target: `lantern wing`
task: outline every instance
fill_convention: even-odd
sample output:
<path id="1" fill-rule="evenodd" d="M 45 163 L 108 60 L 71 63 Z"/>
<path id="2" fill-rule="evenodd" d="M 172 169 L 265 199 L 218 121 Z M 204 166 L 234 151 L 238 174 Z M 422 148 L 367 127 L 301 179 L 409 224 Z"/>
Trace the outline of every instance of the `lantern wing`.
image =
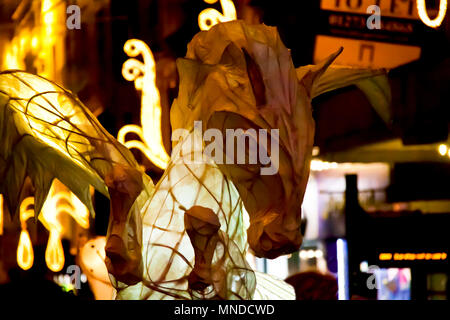
<path id="1" fill-rule="evenodd" d="M 88 208 L 93 213 L 89 189 L 90 184 L 108 197 L 107 179 L 117 167 L 138 169 L 138 166 L 130 151 L 108 133 L 89 110 L 74 94 L 54 83 L 39 76 L 20 71 L 6 71 L 0 73 L 0 149 L 0 192 L 4 195 L 11 214 L 15 214 L 22 197 L 25 178 L 30 177 L 35 190 L 35 211 L 37 216 L 46 198 L 54 177 L 66 185 Z"/>

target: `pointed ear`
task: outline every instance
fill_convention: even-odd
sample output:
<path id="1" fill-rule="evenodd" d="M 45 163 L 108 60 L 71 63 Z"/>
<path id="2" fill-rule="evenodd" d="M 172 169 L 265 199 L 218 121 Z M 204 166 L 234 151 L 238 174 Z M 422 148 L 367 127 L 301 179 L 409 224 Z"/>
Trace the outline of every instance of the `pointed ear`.
<path id="1" fill-rule="evenodd" d="M 311 65 L 300 67 L 296 69 L 298 81 L 303 84 L 303 85 L 307 90 L 310 93 L 311 99 L 314 95 L 314 89 L 321 76 L 322 76 L 331 64 L 343 51 L 343 47 L 340 47 L 337 51 L 316 65 Z"/>
<path id="2" fill-rule="evenodd" d="M 251 83 L 257 107 L 261 107 L 267 105 L 265 87 L 261 71 L 258 65 L 244 48 L 242 48 L 246 62 L 247 66 L 247 71 L 249 79 Z"/>
<path id="3" fill-rule="evenodd" d="M 384 69 L 359 68 L 339 66 L 329 66 L 335 60 L 342 50 L 342 48 L 317 65 L 313 65 L 301 67 L 296 70 L 298 79 L 309 91 L 311 100 L 312 99 L 324 93 L 348 86 L 354 85 L 363 92 L 374 109 L 386 124 L 390 126 L 392 118 L 390 107 L 391 101 L 391 91 L 389 82 L 387 76 L 387 71 Z"/>

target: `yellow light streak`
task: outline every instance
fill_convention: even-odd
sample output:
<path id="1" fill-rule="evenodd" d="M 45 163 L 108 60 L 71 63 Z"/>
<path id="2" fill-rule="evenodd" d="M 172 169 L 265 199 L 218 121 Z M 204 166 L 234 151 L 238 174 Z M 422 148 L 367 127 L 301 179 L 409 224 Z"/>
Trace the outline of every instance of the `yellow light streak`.
<path id="1" fill-rule="evenodd" d="M 85 205 L 72 193 L 68 192 L 70 196 L 70 202 L 73 207 L 73 209 L 67 212 L 74 218 L 74 219 L 82 228 L 87 229 L 89 228 L 89 211 Z"/>
<path id="2" fill-rule="evenodd" d="M 31 43 L 31 46 L 33 50 L 37 50 L 39 44 L 39 40 L 37 36 L 33 36 Z"/>
<path id="3" fill-rule="evenodd" d="M 395 254 L 389 253 L 380 253 L 379 256 L 379 260 L 382 261 L 387 261 L 391 260 L 400 261 L 409 261 L 432 260 L 441 260 L 443 261 L 447 259 L 447 253 L 443 252 L 431 253 L 427 252 L 429 253 L 393 253 Z"/>
<path id="4" fill-rule="evenodd" d="M 61 233 L 65 232 L 58 218 L 64 212 L 72 216 L 74 219 L 82 228 L 87 229 L 89 228 L 89 212 L 85 205 L 72 193 L 70 191 L 64 190 L 56 192 L 55 187 L 55 183 L 53 183 L 49 195 L 44 204 L 39 219 L 48 231 L 55 230 Z"/>
<path id="5" fill-rule="evenodd" d="M 27 270 L 31 268 L 33 264 L 34 260 L 34 254 L 33 249 L 28 231 L 26 230 L 22 230 L 20 236 L 19 243 L 17 251 L 17 262 L 20 268 L 24 269 L 22 270 Z"/>
<path id="6" fill-rule="evenodd" d="M 45 258 L 48 268 L 54 272 L 58 272 L 63 268 L 65 260 L 64 253 L 59 232 L 53 228 L 50 232 L 49 238 L 45 254 Z"/>
<path id="7" fill-rule="evenodd" d="M 39 74 L 49 79 L 56 81 L 62 81 L 61 73 L 65 60 L 65 37 L 66 27 L 65 23 L 66 19 L 66 8 L 64 1 L 56 0 L 42 0 L 41 4 L 40 21 L 40 26 L 36 28 L 36 32 L 39 36 L 39 52 L 38 59 L 39 61 L 37 65 Z"/>
<path id="8" fill-rule="evenodd" d="M 4 55 L 4 69 L 23 69 L 24 65 L 23 58 L 24 60 L 24 55 L 19 52 L 19 48 L 16 43 L 18 39 L 13 39 L 12 43 L 7 44 L 6 47 Z"/>
<path id="9" fill-rule="evenodd" d="M 42 0 L 40 10 L 40 22 L 32 29 L 21 29 L 5 47 L 2 69 L 17 69 L 26 70 L 25 57 L 31 53 L 37 54 L 37 61 L 36 66 L 39 74 L 50 79 L 55 80 L 55 66 L 59 66 L 63 64 L 64 46 L 63 35 L 66 26 L 58 28 L 65 20 L 66 16 L 64 2 L 57 0 Z"/>
<path id="10" fill-rule="evenodd" d="M 55 39 L 54 34 L 55 36 L 56 18 L 56 7 L 58 4 L 59 0 L 43 0 L 41 6 L 41 17 L 43 24 L 43 42 L 49 46 L 53 45 Z"/>
<path id="11" fill-rule="evenodd" d="M 238 19 L 237 18 L 236 10 L 232 0 L 219 0 L 222 8 L 223 14 L 217 10 L 212 8 L 207 8 L 200 12 L 198 19 L 199 28 L 204 31 L 208 30 L 213 26 L 219 23 L 230 21 Z M 213 4 L 217 2 L 217 0 L 203 0 L 209 4 Z"/>
<path id="12" fill-rule="evenodd" d="M 391 260 L 392 258 L 392 254 L 390 253 L 381 253 L 379 256 L 379 260 L 383 260 L 381 261 L 387 260 Z"/>
<path id="13" fill-rule="evenodd" d="M 30 236 L 27 229 L 26 221 L 30 218 L 34 216 L 34 210 L 30 208 L 34 203 L 34 197 L 26 197 L 22 202 L 19 209 L 20 213 L 21 231 L 19 242 L 16 255 L 18 266 L 24 270 L 28 270 L 32 267 L 34 260 L 34 254 Z"/>
<path id="14" fill-rule="evenodd" d="M 132 58 L 142 54 L 143 59 L 143 63 L 134 58 L 129 59 L 123 64 L 122 73 L 123 77 L 129 81 L 134 81 L 136 89 L 142 91 L 141 104 L 141 127 L 136 125 L 126 125 L 119 130 L 118 137 L 118 141 L 122 143 L 129 149 L 134 148 L 139 149 L 151 161 L 157 166 L 162 169 L 167 168 L 170 158 L 164 147 L 162 136 L 161 123 L 161 111 L 160 94 L 156 84 L 156 73 L 154 57 L 149 47 L 143 41 L 135 39 L 130 39 L 125 43 L 124 48 L 125 53 Z M 142 141 L 131 140 L 125 142 L 125 136 L 130 133 L 136 133 Z"/>
<path id="15" fill-rule="evenodd" d="M 436 28 L 440 26 L 442 23 L 445 17 L 447 10 L 447 0 L 440 0 L 439 11 L 438 15 L 432 21 L 429 17 L 426 6 L 425 0 L 417 0 L 416 3 L 419 16 L 423 23 L 432 28 Z"/>
<path id="16" fill-rule="evenodd" d="M 52 50 L 55 38 L 54 33 L 55 15 L 53 11 L 55 2 L 55 0 L 43 0 L 41 6 L 41 17 L 43 24 L 41 35 L 42 43 L 42 49 L 40 53 L 40 60 L 45 61 L 43 70 L 40 70 L 40 75 L 52 79 L 54 78 L 54 59 L 53 50 Z"/>

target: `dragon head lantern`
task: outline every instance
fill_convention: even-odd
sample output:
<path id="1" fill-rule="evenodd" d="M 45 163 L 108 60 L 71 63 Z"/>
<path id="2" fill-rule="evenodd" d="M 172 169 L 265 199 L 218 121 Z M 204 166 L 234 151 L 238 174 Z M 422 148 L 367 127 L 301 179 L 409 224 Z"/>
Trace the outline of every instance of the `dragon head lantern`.
<path id="1" fill-rule="evenodd" d="M 333 88 L 319 81 L 331 63 L 341 52 L 342 48 L 319 65 L 302 67 L 296 70 L 289 51 L 282 42 L 276 28 L 263 25 L 247 25 L 242 20 L 217 24 L 207 32 L 199 32 L 188 45 L 186 57 L 177 61 L 180 78 L 179 94 L 171 109 L 171 123 L 173 129 L 181 128 L 192 130 L 195 121 L 201 121 L 203 129 L 219 129 L 225 138 L 228 129 L 256 130 L 266 132 L 266 138 L 260 135 L 257 139 L 259 149 L 265 149 L 271 160 L 270 169 L 261 164 L 226 163 L 218 165 L 234 183 L 240 194 L 250 218 L 250 226 L 247 231 L 249 244 L 257 256 L 271 258 L 298 250 L 302 241 L 300 229 L 301 217 L 301 206 L 309 174 L 315 127 L 312 115 L 311 101 L 314 96 Z M 338 68 L 341 75 L 358 74 L 358 79 L 383 73 Z M 224 145 L 230 141 L 223 140 Z"/>

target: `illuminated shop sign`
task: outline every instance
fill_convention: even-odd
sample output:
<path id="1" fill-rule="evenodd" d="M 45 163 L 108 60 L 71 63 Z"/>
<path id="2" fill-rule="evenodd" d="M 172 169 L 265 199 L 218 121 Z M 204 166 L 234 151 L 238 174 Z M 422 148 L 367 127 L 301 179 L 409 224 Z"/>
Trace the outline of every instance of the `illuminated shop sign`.
<path id="1" fill-rule="evenodd" d="M 376 41 L 371 41 L 338 37 L 322 35 L 318 35 L 316 38 L 314 57 L 316 63 L 323 60 L 333 48 L 338 48 L 342 46 L 345 48 L 341 55 L 336 59 L 336 64 L 353 66 L 358 67 L 383 68 L 391 69 L 404 64 L 412 62 L 420 58 L 421 52 L 421 47 L 387 43 Z M 394 52 L 397 54 L 392 54 Z"/>
<path id="2" fill-rule="evenodd" d="M 321 5 L 321 10 L 327 10 L 344 12 L 362 14 L 367 14 L 367 8 L 373 5 L 377 5 L 381 10 L 381 15 L 387 17 L 393 17 L 397 18 L 421 20 L 427 26 L 435 28 L 440 26 L 447 12 L 448 0 L 440 0 L 438 13 L 434 19 L 431 19 L 427 8 L 425 0 L 345 0 L 322 0 Z"/>
<path id="3" fill-rule="evenodd" d="M 314 53 L 314 62 L 316 63 L 322 60 L 337 48 L 343 45 L 344 51 L 334 63 L 341 65 L 359 67 L 392 69 L 419 59 L 421 54 L 421 47 L 424 25 L 435 28 L 441 25 L 447 13 L 447 0 L 442 0 L 438 3 L 439 7 L 434 9 L 427 7 L 426 0 L 322 0 L 320 7 L 323 13 L 321 24 L 325 26 L 316 37 L 316 43 Z"/>
<path id="4" fill-rule="evenodd" d="M 438 252 L 432 253 L 426 252 L 428 253 L 380 253 L 378 257 L 380 261 L 422 261 L 427 260 L 442 261 L 447 260 L 447 253 L 443 252 Z"/>

